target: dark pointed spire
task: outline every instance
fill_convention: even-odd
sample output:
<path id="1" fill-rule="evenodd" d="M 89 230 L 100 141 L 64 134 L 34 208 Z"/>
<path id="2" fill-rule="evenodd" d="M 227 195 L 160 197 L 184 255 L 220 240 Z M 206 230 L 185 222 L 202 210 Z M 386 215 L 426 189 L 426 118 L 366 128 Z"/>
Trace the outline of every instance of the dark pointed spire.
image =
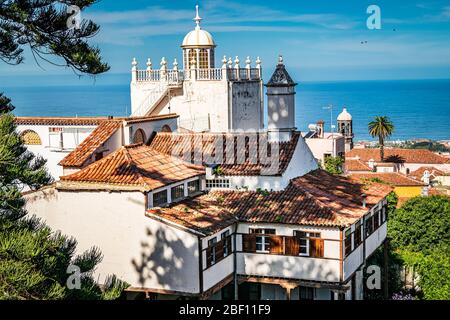
<path id="1" fill-rule="evenodd" d="M 283 86 L 295 86 L 298 84 L 294 82 L 289 74 L 286 69 L 283 60 L 283 58 L 280 54 L 278 63 L 276 68 L 272 76 L 266 86 L 270 87 Z"/>

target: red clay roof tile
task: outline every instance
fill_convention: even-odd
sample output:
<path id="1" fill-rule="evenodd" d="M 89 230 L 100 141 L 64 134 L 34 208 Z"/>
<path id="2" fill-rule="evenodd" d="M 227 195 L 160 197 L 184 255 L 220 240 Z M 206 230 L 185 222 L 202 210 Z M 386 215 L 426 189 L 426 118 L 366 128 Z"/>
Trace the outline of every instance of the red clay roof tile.
<path id="1" fill-rule="evenodd" d="M 370 209 L 362 207 L 362 194 L 365 194 L 368 207 L 376 204 L 391 192 L 392 188 L 386 185 L 374 183 L 361 184 L 344 177 L 333 176 L 321 170 L 316 170 L 302 177 L 293 179 L 285 190 L 266 194 L 260 192 L 216 191 L 179 203 L 167 208 L 154 208 L 147 211 L 149 213 L 192 229 L 207 233 L 213 233 L 237 221 L 247 222 L 276 223 L 323 226 L 346 226 L 353 223 L 362 217 Z"/>

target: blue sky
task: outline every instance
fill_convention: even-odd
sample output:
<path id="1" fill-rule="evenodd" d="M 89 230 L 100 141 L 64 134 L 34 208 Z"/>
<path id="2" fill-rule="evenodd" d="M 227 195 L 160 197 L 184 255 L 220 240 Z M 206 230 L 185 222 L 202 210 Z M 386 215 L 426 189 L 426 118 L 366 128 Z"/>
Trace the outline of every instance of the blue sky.
<path id="1" fill-rule="evenodd" d="M 299 81 L 367 80 L 390 79 L 450 78 L 450 1 L 399 0 L 394 1 L 366 0 L 291 0 L 275 1 L 199 0 L 200 14 L 203 19 L 202 27 L 212 33 L 218 46 L 216 50 L 216 64 L 220 65 L 223 55 L 240 57 L 242 62 L 249 55 L 253 60 L 260 55 L 266 72 L 270 72 L 274 67 L 278 54 L 283 53 L 288 68 Z M 111 64 L 111 70 L 107 77 L 99 77 L 96 81 L 122 81 L 128 77 L 132 58 L 136 57 L 143 69 L 148 56 L 157 65 L 163 55 L 171 62 L 175 58 L 181 61 L 180 45 L 185 34 L 194 28 L 195 0 L 151 1 L 137 0 L 129 1 L 102 0 L 81 15 L 93 20 L 101 26 L 101 32 L 91 41 L 100 47 L 105 60 Z M 27 55 L 26 63 L 15 68 L 0 63 L 0 82 L 12 84 L 26 77 L 37 75 L 49 83 L 70 79 L 70 83 L 79 81 L 69 70 L 44 64 L 45 72 L 37 66 L 31 57 Z M 366 26 L 367 15 L 366 10 L 371 3 L 381 7 L 382 30 L 369 30 Z"/>

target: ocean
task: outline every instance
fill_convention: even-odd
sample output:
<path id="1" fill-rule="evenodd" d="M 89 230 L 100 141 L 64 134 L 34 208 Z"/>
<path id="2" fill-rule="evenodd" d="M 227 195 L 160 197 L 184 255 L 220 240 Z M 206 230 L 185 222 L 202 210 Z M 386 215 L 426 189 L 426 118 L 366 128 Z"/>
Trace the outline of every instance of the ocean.
<path id="1" fill-rule="evenodd" d="M 407 139 L 426 138 L 437 140 L 450 140 L 450 80 L 400 80 L 396 81 L 354 81 L 332 82 L 310 82 L 300 83 L 297 88 L 296 105 L 296 123 L 299 130 L 306 131 L 309 124 L 315 123 L 319 120 L 324 120 L 327 131 L 330 130 L 330 110 L 324 108 L 333 105 L 333 118 L 335 119 L 345 105 L 353 117 L 355 140 L 372 140 L 367 131 L 367 124 L 376 116 L 389 116 L 395 126 L 395 130 L 391 140 L 398 139 L 403 140 Z M 101 115 L 124 116 L 130 114 L 130 101 L 129 84 L 125 81 L 123 85 L 99 85 L 61 86 L 55 85 L 43 87 L 35 86 L 19 86 L 1 87 L 0 90 L 12 99 L 16 108 L 14 112 L 17 116 L 97 116 Z"/>

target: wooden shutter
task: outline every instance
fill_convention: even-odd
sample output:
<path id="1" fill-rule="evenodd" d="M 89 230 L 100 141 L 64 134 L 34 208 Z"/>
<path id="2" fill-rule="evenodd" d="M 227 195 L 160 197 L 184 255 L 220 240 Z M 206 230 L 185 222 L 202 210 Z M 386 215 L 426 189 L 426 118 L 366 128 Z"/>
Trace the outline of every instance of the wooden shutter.
<path id="1" fill-rule="evenodd" d="M 271 236 L 269 237 L 270 249 L 270 253 L 273 254 L 283 254 L 284 252 L 283 237 L 277 236 Z"/>
<path id="2" fill-rule="evenodd" d="M 286 237 L 285 240 L 286 255 L 298 256 L 300 253 L 300 243 L 297 237 Z"/>
<path id="3" fill-rule="evenodd" d="M 254 234 L 243 234 L 242 237 L 242 247 L 244 252 L 256 252 L 256 235 Z"/>
<path id="4" fill-rule="evenodd" d="M 324 256 L 324 241 L 323 239 L 311 238 L 310 241 L 310 256 L 313 257 L 320 258 Z"/>

